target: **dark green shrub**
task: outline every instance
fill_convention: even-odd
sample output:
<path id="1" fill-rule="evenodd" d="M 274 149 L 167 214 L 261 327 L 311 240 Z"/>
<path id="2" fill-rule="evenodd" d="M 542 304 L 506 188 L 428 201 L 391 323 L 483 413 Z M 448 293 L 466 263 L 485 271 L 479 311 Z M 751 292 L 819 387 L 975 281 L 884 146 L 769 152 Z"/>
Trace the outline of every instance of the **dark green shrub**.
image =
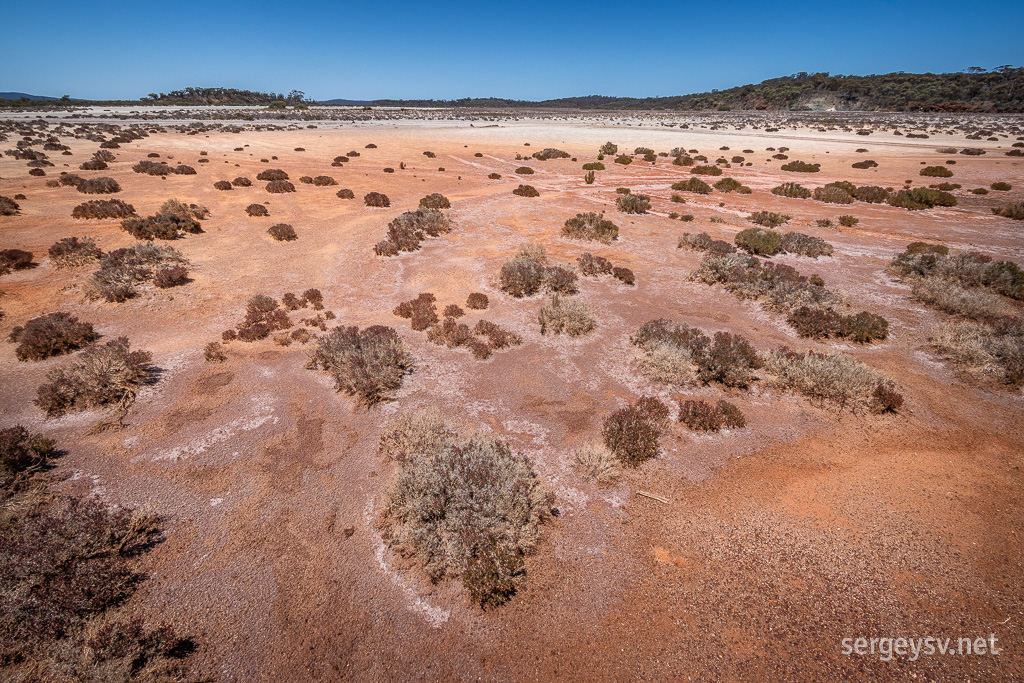
<path id="1" fill-rule="evenodd" d="M 796 183 L 786 182 L 772 189 L 771 192 L 776 195 L 781 196 L 797 198 L 811 198 L 811 191 Z"/>
<path id="2" fill-rule="evenodd" d="M 919 175 L 927 177 L 931 177 L 948 178 L 953 176 L 953 172 L 945 167 L 943 166 L 928 166 L 919 170 Z"/>
<path id="3" fill-rule="evenodd" d="M 594 171 L 605 170 L 605 165 L 600 162 L 592 162 L 583 164 L 582 169 L 585 171 Z"/>
<path id="4" fill-rule="evenodd" d="M 748 228 L 738 233 L 734 239 L 737 247 L 751 254 L 769 256 L 776 254 L 780 251 L 782 236 L 778 232 L 756 228 Z"/>
<path id="5" fill-rule="evenodd" d="M 706 195 L 712 192 L 711 186 L 700 179 L 695 177 L 691 177 L 686 180 L 674 183 L 670 188 L 674 190 L 691 192 Z"/>
<path id="6" fill-rule="evenodd" d="M 23 326 L 15 327 L 10 334 L 9 341 L 18 344 L 15 350 L 16 357 L 22 361 L 39 361 L 50 357 L 69 353 L 92 343 L 98 336 L 94 331 L 92 324 L 78 321 L 77 317 L 65 312 L 55 312 L 31 319 Z"/>
<path id="7" fill-rule="evenodd" d="M 781 166 L 781 170 L 791 172 L 815 173 L 820 171 L 820 164 L 810 164 L 800 161 L 793 161 Z"/>
<path id="8" fill-rule="evenodd" d="M 750 193 L 750 189 L 729 176 L 715 183 L 714 188 L 727 193 L 734 191 L 737 191 L 742 194 L 746 194 Z"/>
<path id="9" fill-rule="evenodd" d="M 610 155 L 617 154 L 618 150 L 618 146 L 610 142 L 607 142 L 599 148 L 599 153 L 605 155 Z"/>
<path id="10" fill-rule="evenodd" d="M 863 161 L 852 163 L 852 167 L 858 169 L 867 169 L 879 166 L 878 164 L 872 160 L 865 160 Z"/>
<path id="11" fill-rule="evenodd" d="M 623 154 L 618 156 L 614 159 L 614 163 L 623 165 L 627 165 L 632 164 L 633 158 L 627 155 Z"/>
<path id="12" fill-rule="evenodd" d="M 716 166 L 706 165 L 699 166 L 691 167 L 691 173 L 696 174 L 714 176 L 719 176 L 723 173 L 722 169 Z"/>

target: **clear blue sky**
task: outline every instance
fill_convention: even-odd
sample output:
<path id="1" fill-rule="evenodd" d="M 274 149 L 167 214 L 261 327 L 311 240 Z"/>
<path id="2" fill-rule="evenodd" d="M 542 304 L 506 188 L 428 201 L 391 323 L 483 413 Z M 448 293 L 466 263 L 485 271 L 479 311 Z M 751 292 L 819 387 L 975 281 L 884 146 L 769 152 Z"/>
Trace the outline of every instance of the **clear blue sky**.
<path id="1" fill-rule="evenodd" d="M 281 92 L 298 89 L 315 99 L 442 98 L 497 96 L 528 100 L 583 95 L 660 96 L 721 89 L 803 71 L 854 74 L 931 71 L 937 72 L 1024 63 L 1024 1 L 840 2 L 561 2 L 557 0 L 509 2 L 308 2 L 304 0 L 272 2 L 30 2 L 6 0 L 0 13 L 6 27 L 0 45 L 0 91 L 104 99 L 130 99 L 189 86 L 224 87 Z"/>

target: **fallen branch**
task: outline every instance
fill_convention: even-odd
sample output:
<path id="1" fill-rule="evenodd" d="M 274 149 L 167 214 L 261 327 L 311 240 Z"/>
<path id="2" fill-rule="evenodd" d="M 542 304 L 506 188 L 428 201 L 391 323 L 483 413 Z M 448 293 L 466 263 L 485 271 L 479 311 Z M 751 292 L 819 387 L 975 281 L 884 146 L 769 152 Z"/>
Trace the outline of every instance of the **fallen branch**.
<path id="1" fill-rule="evenodd" d="M 641 490 L 637 490 L 637 495 L 656 500 L 666 504 L 670 504 L 670 501 L 666 499 L 661 497 Z"/>

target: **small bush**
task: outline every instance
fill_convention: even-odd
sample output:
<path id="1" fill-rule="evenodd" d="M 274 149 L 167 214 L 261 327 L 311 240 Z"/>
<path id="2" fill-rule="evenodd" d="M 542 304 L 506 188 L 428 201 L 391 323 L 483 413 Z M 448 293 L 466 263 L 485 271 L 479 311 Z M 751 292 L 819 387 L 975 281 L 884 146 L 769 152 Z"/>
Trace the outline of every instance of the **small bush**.
<path id="1" fill-rule="evenodd" d="M 500 174 L 496 173 L 490 173 L 487 177 L 492 180 L 500 180 L 502 176 Z"/>
<path id="2" fill-rule="evenodd" d="M 756 224 L 770 228 L 778 227 L 789 221 L 791 217 L 789 215 L 767 211 L 759 211 L 749 215 L 746 219 Z"/>
<path id="3" fill-rule="evenodd" d="M 859 219 L 851 215 L 840 215 L 838 218 L 840 225 L 844 227 L 853 227 L 859 223 Z"/>
<path id="4" fill-rule="evenodd" d="M 620 195 L 617 199 L 617 209 L 621 212 L 632 214 L 642 214 L 647 212 L 651 206 L 649 196 L 640 194 L 630 194 Z"/>
<path id="5" fill-rule="evenodd" d="M 735 241 L 737 247 L 751 254 L 769 256 L 777 254 L 781 249 L 782 237 L 780 233 L 770 230 L 755 228 L 748 228 L 736 234 Z"/>
<path id="6" fill-rule="evenodd" d="M 450 201 L 443 194 L 437 193 L 432 193 L 422 198 L 419 203 L 420 208 L 429 209 L 447 209 L 451 207 Z"/>
<path id="7" fill-rule="evenodd" d="M 330 176 L 324 175 L 319 175 L 311 179 L 311 184 L 317 187 L 335 186 L 338 184 L 334 178 Z"/>
<path id="8" fill-rule="evenodd" d="M 624 284 L 631 286 L 635 285 L 635 274 L 628 268 L 618 266 L 614 266 L 611 273 L 614 278 L 620 281 Z"/>
<path id="9" fill-rule="evenodd" d="M 568 237 L 609 243 L 617 239 L 619 228 L 611 221 L 604 218 L 604 214 L 592 213 L 580 213 L 566 221 L 562 229 L 562 235 Z"/>
<path id="10" fill-rule="evenodd" d="M 356 194 L 350 189 L 340 189 L 336 194 L 337 197 L 341 199 L 354 199 Z"/>
<path id="11" fill-rule="evenodd" d="M 679 191 L 683 191 L 706 195 L 712 192 L 711 186 L 700 179 L 695 177 L 691 177 L 686 180 L 677 182 L 672 185 L 671 189 Z"/>
<path id="12" fill-rule="evenodd" d="M 147 379 L 150 373 L 151 354 L 143 351 L 130 351 L 130 343 L 122 336 L 103 345 L 91 346 L 75 358 L 49 372 L 47 376 L 48 382 L 38 388 L 36 403 L 50 417 L 59 416 L 68 412 L 84 410 L 118 404 L 124 412 L 133 403 L 140 387 Z"/>
<path id="13" fill-rule="evenodd" d="M 1024 324 L 1014 319 L 1003 319 L 996 322 L 952 321 L 941 326 L 932 336 L 931 343 L 934 348 L 963 369 L 982 378 L 1012 387 L 1024 386 Z"/>
<path id="14" fill-rule="evenodd" d="M 136 214 L 133 206 L 117 199 L 111 200 L 91 200 L 78 205 L 72 211 L 72 218 L 79 219 L 122 219 Z"/>
<path id="15" fill-rule="evenodd" d="M 919 170 L 919 175 L 927 177 L 931 177 L 948 178 L 953 176 L 953 172 L 944 166 L 928 166 Z"/>
<path id="16" fill-rule="evenodd" d="M 364 197 L 364 204 L 369 207 L 385 208 L 390 206 L 390 200 L 385 194 L 377 192 L 368 192 Z"/>
<path id="17" fill-rule="evenodd" d="M 571 155 L 561 150 L 553 148 L 546 148 L 546 149 L 533 153 L 532 157 L 539 160 L 544 161 L 552 159 L 570 158 Z"/>
<path id="18" fill-rule="evenodd" d="M 268 228 L 268 232 L 276 241 L 292 241 L 297 240 L 297 235 L 293 227 L 288 224 L 278 224 Z"/>
<path id="19" fill-rule="evenodd" d="M 434 582 L 450 576 L 461 579 L 470 599 L 484 608 L 499 606 L 513 596 L 523 573 L 523 557 L 539 541 L 540 525 L 549 515 L 554 496 L 546 489 L 525 456 L 513 452 L 504 441 L 482 431 L 465 437 L 433 414 L 404 415 L 382 435 L 379 452 L 399 467 L 386 493 L 381 522 L 384 540 L 398 553 L 417 562 Z"/>
<path id="20" fill-rule="evenodd" d="M 846 187 L 837 183 L 831 183 L 815 189 L 813 193 L 813 199 L 826 203 L 843 204 L 848 204 L 853 203 L 854 199 Z"/>
<path id="21" fill-rule="evenodd" d="M 588 253 L 584 253 L 576 260 L 580 270 L 585 276 L 597 276 L 605 274 L 611 274 L 613 267 L 610 261 L 602 257 Z"/>
<path id="22" fill-rule="evenodd" d="M 5 196 L 0 196 L 0 216 L 9 216 L 17 214 L 20 209 L 20 207 L 15 200 Z"/>
<path id="23" fill-rule="evenodd" d="M 20 361 L 39 361 L 54 356 L 67 354 L 92 343 L 97 337 L 91 324 L 78 321 L 75 316 L 64 312 L 55 312 L 31 319 L 22 327 L 15 327 L 10 334 L 9 341 L 18 344 L 14 353 Z"/>
<path id="24" fill-rule="evenodd" d="M 472 293 L 467 297 L 466 307 L 473 310 L 484 310 L 488 308 L 489 302 L 488 298 L 485 294 L 479 293 Z"/>
<path id="25" fill-rule="evenodd" d="M 856 188 L 853 193 L 853 196 L 856 200 L 869 203 L 885 203 L 891 193 L 885 189 L 878 186 L 862 186 Z"/>
<path id="26" fill-rule="evenodd" d="M 949 207 L 958 205 L 954 196 L 946 192 L 929 188 L 914 188 L 907 190 L 901 190 L 888 196 L 887 203 L 895 207 L 911 210 L 921 210 L 940 206 Z"/>
<path id="27" fill-rule="evenodd" d="M 858 169 L 867 169 L 877 167 L 878 163 L 872 160 L 865 160 L 863 161 L 852 163 L 852 167 Z"/>
<path id="28" fill-rule="evenodd" d="M 533 174 L 534 170 L 529 167 L 524 166 L 516 169 L 514 173 L 521 175 L 526 175 Z"/>
<path id="29" fill-rule="evenodd" d="M 566 297 L 555 294 L 548 305 L 542 307 L 538 315 L 538 321 L 541 327 L 541 333 L 545 334 L 549 329 L 556 334 L 565 333 L 573 337 L 585 335 L 592 331 L 596 328 L 596 321 L 588 304 L 581 299 L 574 297 Z"/>
<path id="30" fill-rule="evenodd" d="M 599 171 L 607 169 L 604 164 L 600 162 L 592 162 L 583 164 L 582 169 L 585 171 Z"/>
<path id="31" fill-rule="evenodd" d="M 817 259 L 820 256 L 831 256 L 833 253 L 833 246 L 825 240 L 797 232 L 790 232 L 783 235 L 781 239 L 780 246 L 782 252 L 796 254 Z"/>
<path id="32" fill-rule="evenodd" d="M 722 240 L 714 240 L 706 233 L 683 233 L 678 242 L 677 248 L 686 248 L 698 251 L 708 251 L 716 253 L 731 253 L 737 251 L 734 246 Z"/>
<path id="33" fill-rule="evenodd" d="M 186 233 L 203 233 L 200 223 L 190 216 L 179 213 L 159 213 L 153 216 L 143 217 L 133 216 L 122 220 L 121 228 L 137 239 L 151 240 L 156 239 L 172 240 L 177 239 Z"/>
<path id="34" fill-rule="evenodd" d="M 162 266 L 178 264 L 187 266 L 187 260 L 178 252 L 171 247 L 154 245 L 151 241 L 137 244 L 130 248 L 121 248 L 108 253 L 101 258 L 99 270 L 92 275 L 86 283 L 84 289 L 85 297 L 90 300 L 102 299 L 108 302 L 122 302 L 137 295 L 135 285 L 151 279 L 155 270 Z"/>
<path id="35" fill-rule="evenodd" d="M 832 310 L 802 306 L 794 311 L 787 320 L 802 337 L 821 339 L 830 338 L 846 338 L 859 343 L 868 343 L 878 340 L 885 340 L 888 336 L 888 321 L 881 316 L 872 314 L 865 311 L 854 315 L 845 315 Z"/>
<path id="36" fill-rule="evenodd" d="M 176 265 L 161 269 L 156 271 L 153 277 L 153 282 L 154 286 L 164 289 L 184 285 L 189 281 L 189 273 L 188 269 L 180 265 Z"/>
<path id="37" fill-rule="evenodd" d="M 820 164 L 810 164 L 800 161 L 792 161 L 781 166 L 781 170 L 791 172 L 815 173 L 820 171 Z"/>
<path id="38" fill-rule="evenodd" d="M 394 315 L 411 320 L 412 330 L 423 331 L 439 322 L 435 305 L 436 297 L 430 293 L 422 293 L 415 299 L 400 303 L 393 311 Z"/>
<path id="39" fill-rule="evenodd" d="M 254 203 L 247 206 L 245 210 L 246 214 L 252 217 L 265 217 L 269 216 L 269 212 L 266 206 Z"/>
<path id="40" fill-rule="evenodd" d="M 723 174 L 722 169 L 716 166 L 706 165 L 691 167 L 691 173 L 696 174 L 712 176 L 719 176 Z"/>
<path id="41" fill-rule="evenodd" d="M 633 159 L 628 155 L 623 154 L 617 156 L 613 161 L 618 164 L 623 165 L 628 165 L 632 163 Z"/>
<path id="42" fill-rule="evenodd" d="M 617 154 L 618 150 L 618 146 L 610 142 L 607 142 L 599 148 L 599 153 L 603 155 L 610 155 Z"/>
<path id="43" fill-rule="evenodd" d="M 94 159 L 82 163 L 79 167 L 80 170 L 94 171 L 105 170 L 108 168 L 108 164 L 101 160 Z"/>
<path id="44" fill-rule="evenodd" d="M 437 209 L 420 209 L 413 212 L 405 212 L 391 221 L 388 226 L 388 238 L 374 246 L 375 253 L 382 256 L 393 256 L 403 251 L 408 252 L 418 250 L 426 237 L 436 237 L 451 231 L 451 225 L 447 216 Z"/>
<path id="45" fill-rule="evenodd" d="M 290 181 L 284 180 L 274 180 L 269 182 L 268 182 L 265 188 L 268 193 L 290 193 L 296 191 L 295 187 Z"/>
<path id="46" fill-rule="evenodd" d="M 110 194 L 120 192 L 121 188 L 117 181 L 112 178 L 106 177 L 101 177 L 85 180 L 77 186 L 77 190 L 82 193 L 89 194 Z"/>
<path id="47" fill-rule="evenodd" d="M 90 237 L 81 238 L 73 237 L 65 237 L 53 244 L 48 250 L 48 254 L 55 267 L 59 269 L 68 269 L 83 266 L 97 261 L 102 255 L 102 251 L 97 247 L 94 239 Z"/>
<path id="48" fill-rule="evenodd" d="M 147 160 L 143 160 L 132 166 L 132 170 L 137 173 L 153 176 L 165 176 L 174 174 L 174 169 L 165 163 L 155 162 Z"/>
<path id="49" fill-rule="evenodd" d="M 1017 202 L 1006 204 L 1000 207 L 992 208 L 992 213 L 998 216 L 1009 218 L 1016 220 L 1024 220 L 1024 202 Z"/>
<path id="50" fill-rule="evenodd" d="M 585 476 L 594 480 L 601 487 L 615 482 L 620 477 L 620 467 L 619 462 L 611 450 L 601 443 L 588 443 L 575 451 L 573 460 L 576 468 Z"/>
<path id="51" fill-rule="evenodd" d="M 405 349 L 402 339 L 393 328 L 375 324 L 360 331 L 358 327 L 338 327 L 317 339 L 316 347 L 311 351 L 307 365 L 308 369 L 320 369 L 332 376 L 336 384 L 336 390 L 356 397 L 357 403 L 368 407 L 391 398 L 390 394 L 401 387 L 403 376 L 413 368 L 413 359 Z"/>
<path id="52" fill-rule="evenodd" d="M 0 275 L 6 274 L 12 271 L 25 270 L 33 267 L 33 253 L 18 249 L 6 249 L 0 251 Z"/>
<path id="53" fill-rule="evenodd" d="M 221 191 L 229 191 L 233 189 L 232 183 L 226 180 L 222 180 L 214 183 L 214 188 Z"/>
<path id="54" fill-rule="evenodd" d="M 246 177 L 237 177 L 230 182 L 235 187 L 252 187 L 252 181 Z"/>
<path id="55" fill-rule="evenodd" d="M 678 421 L 684 424 L 692 431 L 719 431 L 724 425 L 724 419 L 717 407 L 703 400 L 686 400 L 681 402 L 679 406 Z"/>
<path id="56" fill-rule="evenodd" d="M 895 388 L 890 381 L 847 354 L 832 352 L 796 351 L 783 347 L 766 357 L 766 369 L 775 375 L 779 384 L 799 392 L 813 399 L 832 402 L 841 407 L 861 408 L 865 407 L 878 410 L 876 391 L 881 384 L 894 393 Z"/>
<path id="57" fill-rule="evenodd" d="M 726 193 L 737 191 L 741 194 L 750 194 L 750 188 L 743 185 L 738 181 L 730 177 L 721 179 L 714 184 L 714 188 Z"/>
<path id="58" fill-rule="evenodd" d="M 660 438 L 668 426 L 669 409 L 657 398 L 644 397 L 637 400 L 634 404 L 616 411 L 605 419 L 602 430 L 603 441 L 607 448 L 627 467 L 636 467 L 644 462 L 657 456 L 660 451 Z"/>

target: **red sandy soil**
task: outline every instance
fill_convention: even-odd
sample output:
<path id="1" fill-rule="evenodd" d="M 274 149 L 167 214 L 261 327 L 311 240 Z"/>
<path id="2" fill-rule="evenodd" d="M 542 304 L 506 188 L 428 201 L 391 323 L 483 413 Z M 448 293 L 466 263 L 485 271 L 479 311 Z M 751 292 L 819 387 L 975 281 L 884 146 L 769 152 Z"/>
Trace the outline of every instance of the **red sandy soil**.
<path id="1" fill-rule="evenodd" d="M 989 207 L 1022 197 L 1024 165 L 1002 155 L 1012 141 L 976 143 L 942 136 L 921 140 L 841 133 L 688 130 L 588 125 L 566 121 L 470 128 L 467 124 L 370 123 L 299 131 L 186 136 L 168 131 L 122 147 L 108 172 L 77 171 L 97 144 L 78 139 L 45 178 L 28 177 L 23 161 L 0 159 L 0 195 L 27 194 L 19 216 L 0 218 L 0 247 L 29 249 L 41 266 L 2 277 L 0 336 L 32 316 L 63 309 L 93 323 L 105 338 L 126 335 L 162 369 L 159 382 L 143 391 L 121 430 L 90 431 L 108 416 L 96 411 L 49 420 L 31 403 L 47 372 L 65 359 L 18 363 L 11 344 L 0 345 L 0 426 L 21 424 L 54 438 L 69 452 L 58 463 L 72 485 L 110 502 L 153 510 L 166 517 L 167 539 L 144 560 L 149 577 L 128 608 L 172 623 L 199 643 L 191 662 L 196 677 L 209 680 L 665 680 L 1021 680 L 1023 667 L 1022 395 L 964 378 L 927 349 L 928 332 L 947 317 L 910 300 L 908 287 L 886 276 L 884 265 L 910 241 L 929 240 L 1021 262 L 1022 223 L 990 215 Z M 382 427 L 399 412 L 427 407 L 499 434 L 528 456 L 555 493 L 560 515 L 547 523 L 520 590 L 506 606 L 484 612 L 470 604 L 457 580 L 434 585 L 386 549 L 373 523 L 392 469 L 375 454 Z M 648 381 L 635 368 L 628 336 L 643 322 L 661 317 L 748 335 L 762 352 L 780 346 L 842 349 L 897 381 L 908 402 L 898 416 L 844 413 L 765 385 L 743 392 L 703 386 L 679 393 Z M 837 247 L 833 258 L 777 257 L 849 293 L 856 306 L 890 319 L 891 339 L 871 346 L 801 340 L 782 318 L 720 290 L 685 280 L 702 255 L 675 248 L 679 233 L 701 231 L 732 241 L 750 210 L 780 210 L 795 217 L 785 228 L 823 237 Z M 44 254 L 60 237 L 93 235 L 105 251 L 134 243 L 115 221 L 72 221 L 71 208 L 93 196 L 44 185 L 64 164 L 84 177 L 113 176 L 142 216 L 172 197 L 210 207 L 203 233 L 172 243 L 193 263 L 192 283 L 118 304 L 84 303 L 80 289 L 90 270 L 56 271 Z M 241 320 L 248 297 L 300 291 L 318 287 L 341 325 L 388 324 L 399 330 L 417 361 L 394 402 L 359 410 L 325 375 L 304 369 L 306 346 L 232 342 L 224 364 L 204 363 L 202 347 Z M 572 449 L 597 438 L 604 415 L 638 396 L 728 398 L 747 414 L 747 428 L 703 437 L 679 427 L 663 441 L 664 453 L 602 490 L 572 468 Z M 535 318 L 543 298 L 512 300 L 496 286 L 499 267 L 525 241 L 542 241 L 556 263 L 591 250 L 637 272 L 633 289 L 608 278 L 582 280 L 581 295 L 595 308 L 598 330 L 578 340 L 541 335 Z M 1015 190 L 979 198 L 959 191 L 960 207 L 916 212 L 862 203 L 844 206 L 777 197 L 767 191 L 785 179 L 813 187 L 834 180 L 898 187 L 927 163 L 943 164 L 938 146 L 989 148 L 984 157 L 957 156 L 952 180 L 967 189 L 1007 180 Z M 423 291 L 434 292 L 440 308 L 478 290 L 490 296 L 491 308 L 463 320 L 486 318 L 522 335 L 525 344 L 478 362 L 465 350 L 434 346 L 390 310 Z M 629 152 L 636 146 L 697 148 L 711 159 L 740 153 L 755 165 L 725 172 L 753 188 L 753 194 L 688 195 L 685 206 L 669 202 L 671 183 L 690 174 L 665 159 L 622 167 L 612 163 L 587 187 L 579 169 L 607 139 Z M 982 637 L 997 636 L 1002 655 L 895 658 L 843 656 L 839 642 L 847 637 Z M 372 255 L 390 220 L 433 191 L 450 197 L 454 231 L 394 259 Z M 602 209 L 622 228 L 611 246 L 567 240 L 558 234 L 565 218 Z M 129 167 L 150 152 L 196 167 L 199 175 L 160 178 L 134 174 Z M 615 187 L 652 195 L 652 213 L 631 217 L 614 212 Z M 818 175 L 783 173 L 764 147 L 783 145 L 791 159 L 823 164 Z M 254 176 L 267 167 L 287 170 L 298 192 L 271 196 Z M 848 213 L 861 219 L 853 229 L 821 230 L 813 221 Z M 294 225 L 299 240 L 278 244 L 265 231 L 279 221 Z M 578 159 L 514 161 L 550 145 Z M 390 209 L 365 208 L 361 196 L 381 190 L 392 199 Z M 213 182 L 249 176 L 255 186 L 219 193 Z M 298 184 L 299 175 L 333 175 L 338 188 Z M 268 202 L 270 218 L 248 218 L 242 210 L 252 202 Z M 542 197 L 527 200 L 510 194 L 520 182 L 536 186 Z M 363 154 L 339 169 L 329 162 L 354 148 Z M 688 225 L 666 218 L 670 210 L 698 216 Z M 880 163 L 876 170 L 850 168 L 864 157 Z M 339 186 L 355 190 L 354 202 L 336 198 Z M 538 172 L 524 178 L 512 172 L 524 163 Z M 635 495 L 639 489 L 664 497 L 668 504 Z"/>

